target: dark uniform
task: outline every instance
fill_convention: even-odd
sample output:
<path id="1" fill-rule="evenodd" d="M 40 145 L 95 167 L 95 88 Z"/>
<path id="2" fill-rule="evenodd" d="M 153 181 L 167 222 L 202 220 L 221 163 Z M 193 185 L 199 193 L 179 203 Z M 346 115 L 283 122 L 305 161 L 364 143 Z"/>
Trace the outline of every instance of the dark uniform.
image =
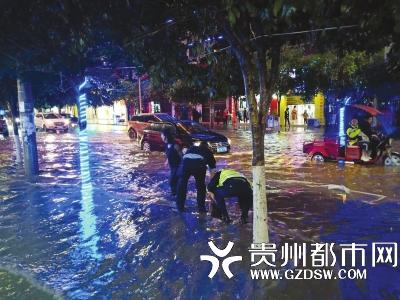
<path id="1" fill-rule="evenodd" d="M 285 113 L 284 111 L 285 124 L 285 128 L 288 124 L 289 129 L 290 127 L 290 123 L 289 112 L 289 108 L 286 108 Z"/>
<path id="2" fill-rule="evenodd" d="M 247 223 L 248 211 L 252 207 L 253 195 L 252 189 L 250 184 L 244 175 L 234 170 L 228 169 L 222 169 L 221 171 L 217 172 L 211 180 L 207 187 L 210 192 L 214 194 L 216 202 L 217 210 L 217 217 L 219 217 L 218 214 L 220 214 L 223 220 L 230 223 L 230 219 L 226 207 L 225 202 L 225 198 L 236 197 L 238 198 L 239 206 L 242 212 L 241 217 L 241 223 Z"/>
<path id="3" fill-rule="evenodd" d="M 183 157 L 181 176 L 179 180 L 178 188 L 177 207 L 180 212 L 184 210 L 186 198 L 188 181 L 191 176 L 194 176 L 196 182 L 197 196 L 197 200 L 198 210 L 201 212 L 206 212 L 205 204 L 206 190 L 205 178 L 206 176 L 207 164 L 213 170 L 216 166 L 216 162 L 213 154 L 207 146 L 201 146 L 193 146 L 189 148 L 189 149 Z"/>
<path id="4" fill-rule="evenodd" d="M 174 143 L 167 143 L 166 146 L 165 151 L 170 169 L 170 173 L 169 182 L 172 195 L 175 196 L 177 193 L 178 175 L 178 170 L 181 163 L 182 158 L 182 154 L 180 148 L 180 146 Z"/>

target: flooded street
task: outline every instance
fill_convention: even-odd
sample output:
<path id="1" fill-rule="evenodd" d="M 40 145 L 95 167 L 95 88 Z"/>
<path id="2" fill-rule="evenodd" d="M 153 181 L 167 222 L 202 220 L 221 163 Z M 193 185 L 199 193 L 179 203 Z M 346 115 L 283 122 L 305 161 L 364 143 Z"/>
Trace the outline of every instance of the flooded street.
<path id="1" fill-rule="evenodd" d="M 143 153 L 135 142 L 130 141 L 125 131 L 112 128 L 92 128 L 85 137 L 74 133 L 60 134 L 38 133 L 39 164 L 41 172 L 37 184 L 25 182 L 23 170 L 16 164 L 12 138 L 0 141 L 0 299 L 50 299 L 54 298 L 81 299 L 266 299 L 400 299 L 400 269 L 384 265 L 373 268 L 367 263 L 368 277 L 364 280 L 290 280 L 255 282 L 249 277 L 250 261 L 248 249 L 252 239 L 252 224 L 241 225 L 237 223 L 240 214 L 234 202 L 229 202 L 228 208 L 234 222 L 228 226 L 209 216 L 200 216 L 196 210 L 194 181 L 189 181 L 188 213 L 180 214 L 174 210 L 174 203 L 169 195 L 168 170 L 165 166 L 165 156 L 161 153 Z M 315 164 L 302 152 L 303 142 L 323 137 L 322 131 L 306 131 L 301 127 L 287 132 L 266 134 L 266 170 L 270 234 L 271 242 L 281 245 L 286 242 L 322 242 L 349 243 L 400 242 L 400 168 L 378 166 L 340 165 L 334 162 Z M 220 131 L 232 140 L 231 154 L 216 156 L 218 167 L 228 166 L 239 170 L 251 178 L 251 133 L 245 130 Z M 231 255 L 243 255 L 243 262 L 232 265 L 231 269 L 235 276 L 230 280 L 220 271 L 211 281 L 208 277 L 210 264 L 199 260 L 199 255 L 210 254 L 208 240 L 213 240 L 222 250 L 230 240 L 235 243 Z M 398 141 L 394 148 L 399 151 L 400 145 Z"/>

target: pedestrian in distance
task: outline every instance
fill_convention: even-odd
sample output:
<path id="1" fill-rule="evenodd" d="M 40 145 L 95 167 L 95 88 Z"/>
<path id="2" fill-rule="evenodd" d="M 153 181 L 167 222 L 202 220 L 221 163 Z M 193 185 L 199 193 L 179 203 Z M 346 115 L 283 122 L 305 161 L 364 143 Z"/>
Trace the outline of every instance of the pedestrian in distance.
<path id="1" fill-rule="evenodd" d="M 286 107 L 286 109 L 284 113 L 285 123 L 285 129 L 286 129 L 288 125 L 289 130 L 290 128 L 290 116 L 289 107 Z"/>
<path id="2" fill-rule="evenodd" d="M 238 109 L 237 113 L 237 117 L 239 121 L 239 125 L 242 121 L 242 115 L 240 111 Z"/>
<path id="3" fill-rule="evenodd" d="M 221 117 L 220 110 L 216 110 L 215 115 L 215 120 L 217 124 L 218 127 L 221 119 Z"/>
<path id="4" fill-rule="evenodd" d="M 184 211 L 186 199 L 188 182 L 191 176 L 195 177 L 197 193 L 197 202 L 198 210 L 201 214 L 206 212 L 205 202 L 206 194 L 206 186 L 205 181 L 207 166 L 212 170 L 216 168 L 216 162 L 213 154 L 209 148 L 207 142 L 203 141 L 199 146 L 191 146 L 183 156 L 181 176 L 180 175 L 178 186 L 177 207 L 180 212 Z"/>
<path id="5" fill-rule="evenodd" d="M 307 125 L 307 124 L 309 116 L 307 110 L 304 110 L 303 114 L 304 124 L 306 127 Z"/>
<path id="6" fill-rule="evenodd" d="M 172 197 L 175 197 L 177 193 L 177 188 L 179 176 L 179 169 L 182 159 L 182 151 L 180 146 L 176 143 L 173 134 L 168 130 L 163 130 L 161 137 L 165 144 L 165 151 L 167 159 L 166 164 L 170 167 L 170 172 L 169 183 Z"/>
<path id="7" fill-rule="evenodd" d="M 200 120 L 201 114 L 198 112 L 196 108 L 193 108 L 192 113 L 192 120 L 196 122 L 199 122 Z"/>
<path id="8" fill-rule="evenodd" d="M 247 223 L 249 209 L 252 207 L 253 195 L 251 185 L 244 175 L 232 169 L 222 169 L 214 174 L 207 187 L 211 200 L 212 216 L 222 219 L 224 222 L 228 223 L 231 221 L 226 208 L 225 199 L 228 198 L 237 197 L 240 209 L 241 209 L 241 223 L 243 224 Z"/>
<path id="9" fill-rule="evenodd" d="M 293 107 L 291 115 L 292 121 L 297 121 L 297 106 L 294 106 L 294 109 Z"/>
<path id="10" fill-rule="evenodd" d="M 244 109 L 243 112 L 243 117 L 244 123 L 247 123 L 248 121 L 248 113 L 246 109 Z"/>
<path id="11" fill-rule="evenodd" d="M 223 112 L 223 119 L 224 127 L 227 128 L 228 122 L 228 109 L 226 108 Z"/>

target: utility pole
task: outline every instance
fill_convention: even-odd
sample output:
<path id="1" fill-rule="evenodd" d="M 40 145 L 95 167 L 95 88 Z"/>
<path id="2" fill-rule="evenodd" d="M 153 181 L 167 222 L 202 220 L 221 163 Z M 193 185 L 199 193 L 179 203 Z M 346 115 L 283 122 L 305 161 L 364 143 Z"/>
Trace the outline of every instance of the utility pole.
<path id="1" fill-rule="evenodd" d="M 142 100 L 141 85 L 141 78 L 139 75 L 138 80 L 138 90 L 139 96 L 138 94 L 139 100 L 139 114 L 143 113 L 142 112 Z"/>
<path id="2" fill-rule="evenodd" d="M 20 79 L 17 79 L 18 100 L 21 124 L 21 132 L 22 134 L 24 163 L 25 173 L 28 178 L 32 179 L 39 174 L 38 155 L 37 151 L 36 134 L 36 130 L 34 122 L 34 109 L 32 93 L 30 84 Z"/>

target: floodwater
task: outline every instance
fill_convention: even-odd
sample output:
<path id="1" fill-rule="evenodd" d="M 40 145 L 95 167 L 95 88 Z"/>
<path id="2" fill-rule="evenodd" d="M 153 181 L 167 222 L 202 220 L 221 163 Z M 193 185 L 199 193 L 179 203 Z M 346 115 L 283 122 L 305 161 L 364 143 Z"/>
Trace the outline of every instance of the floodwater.
<path id="1" fill-rule="evenodd" d="M 189 183 L 188 213 L 180 214 L 176 212 L 168 192 L 168 171 L 164 165 L 165 159 L 162 153 L 143 153 L 124 131 L 106 127 L 88 130 L 88 135 L 38 133 L 38 147 L 41 173 L 36 183 L 26 183 L 21 167 L 16 164 L 12 138 L 0 141 L 0 299 L 172 299 L 362 299 L 400 299 L 400 269 L 382 265 L 373 268 L 367 261 L 368 277 L 363 280 L 251 280 L 249 273 L 250 265 L 251 224 L 239 225 L 236 220 L 239 215 L 235 202 L 229 202 L 228 209 L 234 222 L 228 226 L 208 216 L 199 216 L 196 211 L 194 183 Z M 323 132 L 297 129 L 287 132 L 266 134 L 266 166 L 270 236 L 271 242 L 281 245 L 286 242 L 311 243 L 326 242 L 345 243 L 400 242 L 400 169 L 379 166 L 339 165 L 335 163 L 314 164 L 302 152 L 303 141 L 320 138 Z M 251 137 L 248 130 L 223 131 L 232 141 L 232 154 L 217 156 L 218 165 L 236 168 L 251 177 Z M 220 270 L 212 280 L 208 278 L 210 263 L 200 261 L 199 255 L 212 254 L 207 244 L 212 239 L 219 248 L 224 248 L 230 240 L 235 243 L 231 255 L 243 255 L 243 262 L 232 264 L 233 279 L 228 279 Z"/>

